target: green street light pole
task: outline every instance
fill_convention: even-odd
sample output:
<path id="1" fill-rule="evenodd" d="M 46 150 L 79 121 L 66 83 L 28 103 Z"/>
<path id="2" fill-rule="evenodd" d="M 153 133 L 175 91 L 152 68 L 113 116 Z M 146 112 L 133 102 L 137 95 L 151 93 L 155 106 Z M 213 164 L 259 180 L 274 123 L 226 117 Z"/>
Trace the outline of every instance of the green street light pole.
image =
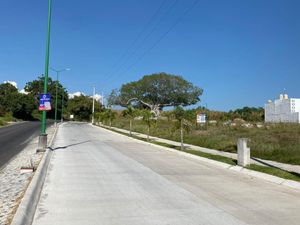
<path id="1" fill-rule="evenodd" d="M 48 28 L 47 33 L 46 50 L 45 65 L 45 69 L 44 86 L 44 93 L 47 93 L 48 83 L 49 62 L 49 55 L 50 41 L 51 23 L 51 14 L 52 4 L 52 0 L 48 0 Z M 46 111 L 43 111 L 42 118 L 42 124 L 41 133 L 42 135 L 46 135 Z"/>
<path id="2" fill-rule="evenodd" d="M 55 105 L 55 127 L 57 124 L 57 112 L 58 96 L 58 81 L 59 73 L 64 71 L 68 71 L 70 70 L 69 68 L 58 70 L 57 70 L 53 68 L 49 68 L 53 71 L 56 72 L 57 77 L 56 78 L 56 90 Z"/>
<path id="3" fill-rule="evenodd" d="M 48 28 L 47 30 L 46 49 L 45 66 L 44 89 L 44 93 L 47 93 L 48 83 L 49 62 L 49 55 L 50 41 L 51 21 L 51 14 L 52 4 L 51 0 L 48 0 L 48 20 L 47 24 Z M 45 151 L 45 150 L 47 146 L 47 142 L 46 125 L 46 111 L 43 111 L 42 114 L 42 118 L 41 133 L 39 137 L 39 140 L 38 147 L 37 151 Z"/>

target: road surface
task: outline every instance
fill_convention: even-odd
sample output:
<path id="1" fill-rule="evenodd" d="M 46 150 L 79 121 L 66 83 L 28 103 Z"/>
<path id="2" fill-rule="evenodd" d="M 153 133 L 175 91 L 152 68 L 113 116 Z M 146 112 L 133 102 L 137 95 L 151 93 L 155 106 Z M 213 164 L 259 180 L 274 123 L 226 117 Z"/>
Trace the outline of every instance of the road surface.
<path id="1" fill-rule="evenodd" d="M 51 159 L 45 182 L 37 208 L 33 225 L 51 225 L 55 224 L 66 225 L 98 224 L 105 225 L 220 225 L 250 224 L 265 225 L 287 225 L 300 224 L 300 192 L 295 190 L 243 175 L 236 172 L 222 169 L 211 164 L 180 156 L 175 153 L 164 150 L 138 142 L 103 129 L 80 123 L 66 123 L 59 128 L 55 142 L 53 155 Z"/>
<path id="2" fill-rule="evenodd" d="M 33 122 L 29 122 L 19 123 L 12 125 L 0 128 L 0 168 L 4 165 L 17 154 L 24 149 L 24 148 L 29 142 L 33 138 L 38 136 L 40 132 L 41 122 L 35 121 Z M 50 124 L 52 123 L 48 123 L 48 125 Z"/>

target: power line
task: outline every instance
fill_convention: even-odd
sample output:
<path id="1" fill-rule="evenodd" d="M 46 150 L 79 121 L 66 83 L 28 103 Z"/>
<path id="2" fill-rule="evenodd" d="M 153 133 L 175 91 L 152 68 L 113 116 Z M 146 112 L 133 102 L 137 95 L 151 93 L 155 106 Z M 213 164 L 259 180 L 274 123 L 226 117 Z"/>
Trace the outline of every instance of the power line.
<path id="1" fill-rule="evenodd" d="M 159 20 L 151 30 L 142 40 L 142 41 L 131 53 L 122 64 L 120 64 L 115 72 L 111 74 L 109 81 L 110 80 L 116 75 L 116 72 L 120 70 L 132 57 L 139 49 L 143 44 L 154 32 L 163 21 L 165 19 L 175 6 L 177 4 L 178 0 L 175 0 L 170 7 L 169 7 L 167 11 Z"/>
<path id="2" fill-rule="evenodd" d="M 195 7 L 200 0 L 195 0 L 190 7 L 187 8 L 181 17 L 178 18 L 164 34 L 151 46 L 132 64 L 123 71 L 121 71 L 119 77 L 123 75 L 122 74 L 126 72 L 132 68 L 134 66 L 148 54 L 146 53 L 148 53 L 158 45 L 170 32 L 174 29 L 176 25 L 180 23 L 185 16 Z"/>
<path id="3" fill-rule="evenodd" d="M 153 15 L 149 18 L 145 26 L 143 27 L 135 38 L 123 53 L 119 59 L 114 63 L 113 68 L 114 68 L 123 61 L 126 56 L 129 52 L 130 49 L 135 46 L 135 45 L 138 41 L 142 35 L 146 31 L 148 26 L 150 25 L 152 21 L 159 13 L 163 7 L 167 0 L 164 0 L 160 5 Z M 107 75 L 109 76 L 111 75 L 115 72 L 112 72 Z"/>

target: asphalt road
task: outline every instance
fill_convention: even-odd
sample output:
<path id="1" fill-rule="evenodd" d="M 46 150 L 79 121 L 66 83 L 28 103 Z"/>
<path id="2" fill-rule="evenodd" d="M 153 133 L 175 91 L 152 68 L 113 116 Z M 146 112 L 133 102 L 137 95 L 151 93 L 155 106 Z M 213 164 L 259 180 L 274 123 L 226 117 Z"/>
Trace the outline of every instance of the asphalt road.
<path id="1" fill-rule="evenodd" d="M 83 123 L 67 123 L 60 126 L 54 143 L 53 154 L 48 169 L 46 178 L 36 212 L 33 225 L 51 225 L 55 224 L 66 225 L 98 224 L 105 225 L 244 225 L 299 225 L 300 217 L 300 192 L 292 189 L 247 176 L 234 171 L 225 170 L 212 164 L 185 157 L 147 144 L 141 143 L 115 133 Z"/>
<path id="2" fill-rule="evenodd" d="M 31 140 L 39 135 L 41 126 L 41 122 L 37 121 L 32 121 L 34 122 L 29 122 L 19 123 L 5 127 L 1 127 L 0 130 L 0 168 L 4 165 L 17 154 L 24 149 L 24 148 L 29 142 Z M 52 124 L 52 122 L 48 122 L 47 125 Z"/>

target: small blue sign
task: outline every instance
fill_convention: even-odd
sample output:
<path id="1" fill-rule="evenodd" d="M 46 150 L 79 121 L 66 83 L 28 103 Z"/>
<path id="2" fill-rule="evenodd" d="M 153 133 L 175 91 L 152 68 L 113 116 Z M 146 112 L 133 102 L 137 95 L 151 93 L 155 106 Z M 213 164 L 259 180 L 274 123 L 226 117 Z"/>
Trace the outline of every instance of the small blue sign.
<path id="1" fill-rule="evenodd" d="M 51 98 L 50 94 L 40 94 L 39 97 L 39 110 L 42 111 L 47 111 L 51 110 Z"/>

